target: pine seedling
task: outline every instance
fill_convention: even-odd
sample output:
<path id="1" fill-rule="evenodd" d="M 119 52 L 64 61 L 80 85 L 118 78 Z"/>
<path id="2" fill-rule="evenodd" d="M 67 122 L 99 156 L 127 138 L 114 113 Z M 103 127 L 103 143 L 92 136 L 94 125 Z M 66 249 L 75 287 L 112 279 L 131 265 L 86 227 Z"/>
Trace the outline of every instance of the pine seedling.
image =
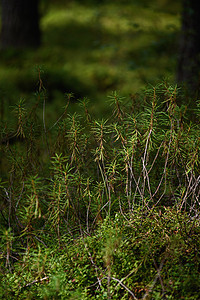
<path id="1" fill-rule="evenodd" d="M 52 167 L 53 173 L 51 189 L 50 188 L 49 194 L 51 201 L 48 210 L 49 210 L 48 215 L 48 222 L 55 228 L 56 232 L 59 242 L 60 244 L 60 227 L 63 221 L 63 217 L 64 217 L 66 212 L 69 208 L 70 198 L 70 194 L 68 184 L 69 186 L 69 177 L 72 170 L 67 162 L 67 159 L 60 154 L 61 155 L 56 154 L 52 159 Z"/>
<path id="2" fill-rule="evenodd" d="M 41 179 L 36 175 L 34 176 L 31 176 L 26 180 L 25 185 L 25 191 L 23 194 L 24 201 L 19 204 L 18 204 L 20 208 L 17 209 L 20 211 L 21 222 L 23 222 L 24 226 L 23 232 L 28 234 L 38 229 L 37 226 L 34 229 L 34 223 L 36 226 L 37 222 L 36 221 L 40 219 L 42 215 L 41 206 L 41 195 L 40 197 L 41 189 L 43 188 L 41 184 Z"/>
<path id="3" fill-rule="evenodd" d="M 16 136 L 20 138 L 25 138 L 25 120 L 26 114 L 25 103 L 24 99 L 20 99 L 18 103 L 15 106 L 15 107 L 14 111 L 17 116 L 17 125 Z"/>
<path id="4" fill-rule="evenodd" d="M 74 162 L 76 166 L 78 168 L 80 168 L 81 162 L 81 152 L 82 148 L 85 143 L 85 136 L 83 133 L 83 129 L 84 129 L 81 125 L 79 119 L 81 118 L 75 112 L 72 116 L 70 115 L 69 115 L 67 120 L 68 124 L 68 128 L 69 128 L 66 134 L 66 137 L 68 141 L 69 145 L 68 145 L 70 152 L 70 162 L 71 166 L 72 166 Z"/>
<path id="5" fill-rule="evenodd" d="M 12 265 L 11 260 L 14 258 L 12 254 L 13 250 L 14 235 L 11 228 L 7 228 L 9 229 L 1 230 L 0 238 L 1 244 L 0 250 L 1 248 L 0 261 L 4 261 L 5 265 L 4 263 L 5 268 L 9 270 L 11 273 L 12 267 Z"/>
<path id="6" fill-rule="evenodd" d="M 113 115 L 116 119 L 117 117 L 118 122 L 123 121 L 124 113 L 121 107 L 121 106 L 124 101 L 125 97 L 123 97 L 119 95 L 118 95 L 117 91 L 115 91 L 111 94 L 113 95 L 108 96 L 110 104 L 111 104 L 112 107 L 113 105 Z"/>
<path id="7" fill-rule="evenodd" d="M 106 135 L 110 133 L 110 127 L 111 126 L 107 125 L 107 120 L 105 121 L 103 120 L 100 122 L 95 121 L 95 124 L 92 130 L 93 132 L 98 145 L 96 149 L 95 150 L 95 160 L 97 163 L 101 176 L 105 189 L 107 199 L 107 203 L 109 206 L 108 213 L 110 216 L 111 206 L 111 189 L 109 185 L 106 171 L 105 162 L 106 158 L 107 160 L 107 154 L 105 149 L 104 144 L 106 144 Z"/>

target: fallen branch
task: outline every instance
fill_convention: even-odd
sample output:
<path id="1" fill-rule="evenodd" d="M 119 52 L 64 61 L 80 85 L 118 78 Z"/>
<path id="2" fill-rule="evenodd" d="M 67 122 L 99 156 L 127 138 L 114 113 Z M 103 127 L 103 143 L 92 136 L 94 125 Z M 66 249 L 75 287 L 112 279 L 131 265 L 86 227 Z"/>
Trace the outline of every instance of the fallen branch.
<path id="1" fill-rule="evenodd" d="M 23 285 L 22 289 L 25 288 L 26 288 L 36 283 L 39 283 L 46 280 L 49 280 L 49 276 L 46 276 L 46 277 L 32 281 L 33 282 L 27 283 L 24 287 Z"/>

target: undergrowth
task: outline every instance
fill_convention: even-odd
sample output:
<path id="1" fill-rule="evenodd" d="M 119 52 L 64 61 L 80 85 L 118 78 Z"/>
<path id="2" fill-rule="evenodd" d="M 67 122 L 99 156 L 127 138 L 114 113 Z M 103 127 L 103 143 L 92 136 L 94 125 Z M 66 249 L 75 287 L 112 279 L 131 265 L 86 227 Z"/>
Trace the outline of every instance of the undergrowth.
<path id="1" fill-rule="evenodd" d="M 200 282 L 199 239 L 199 157 L 200 128 L 198 120 L 199 106 L 193 113 L 193 123 L 186 106 L 179 107 L 176 102 L 179 92 L 177 88 L 164 83 L 148 88 L 145 93 L 144 107 L 137 113 L 132 102 L 125 108 L 123 98 L 115 92 L 109 97 L 111 116 L 106 120 L 94 120 L 90 113 L 88 100 L 84 98 L 80 103 L 83 111 L 82 115 L 67 113 L 71 95 L 67 95 L 66 104 L 59 119 L 53 124 L 46 120 L 47 93 L 40 78 L 38 91 L 35 96 L 35 104 L 30 108 L 27 101 L 21 100 L 12 109 L 16 122 L 2 122 L 0 139 L 1 177 L 0 187 L 1 205 L 0 225 L 1 237 L 0 260 L 0 293 L 4 299 L 198 299 Z"/>

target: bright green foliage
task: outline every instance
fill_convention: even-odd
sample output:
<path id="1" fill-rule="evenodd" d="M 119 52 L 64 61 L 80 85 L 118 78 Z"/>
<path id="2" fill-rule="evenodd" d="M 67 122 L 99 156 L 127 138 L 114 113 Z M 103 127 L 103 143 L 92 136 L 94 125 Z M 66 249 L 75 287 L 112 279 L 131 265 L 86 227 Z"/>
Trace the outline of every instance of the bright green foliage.
<path id="1" fill-rule="evenodd" d="M 157 210 L 149 217 L 145 216 L 141 210 L 136 210 L 125 216 L 117 213 L 112 222 L 107 218 L 91 236 L 80 237 L 72 240 L 68 235 L 62 236 L 61 245 L 51 245 L 49 249 L 39 247 L 23 254 L 23 260 L 16 262 L 12 268 L 12 272 L 5 274 L 2 278 L 2 295 L 8 299 L 35 299 L 36 295 L 38 299 L 77 299 L 101 299 L 128 299 L 132 299 L 133 295 L 139 299 L 161 298 L 165 295 L 167 299 L 198 299 L 200 278 L 199 273 L 199 257 L 198 252 L 199 242 L 199 227 L 195 225 L 191 234 L 181 231 L 187 222 L 191 222 L 186 215 L 182 214 L 177 218 L 176 210 L 164 208 L 162 212 Z"/>
<path id="2" fill-rule="evenodd" d="M 199 106 L 194 113 L 191 121 L 186 107 L 178 107 L 177 102 L 180 90 L 165 83 L 147 89 L 144 104 L 138 113 L 131 104 L 124 107 L 124 99 L 115 92 L 109 97 L 112 109 L 109 119 L 103 120 L 94 120 L 91 115 L 87 99 L 81 100 L 82 114 L 68 114 L 68 103 L 59 119 L 48 127 L 46 120 L 46 91 L 41 82 L 34 106 L 30 109 L 25 101 L 19 101 L 14 110 L 15 124 L 2 124 L 0 152 L 1 162 L 1 206 L 0 293 L 5 299 L 165 299 L 199 299 L 200 273 L 199 251 L 199 143 L 200 129 L 198 120 Z M 42 117 L 38 116 L 38 107 L 42 100 L 43 106 Z"/>

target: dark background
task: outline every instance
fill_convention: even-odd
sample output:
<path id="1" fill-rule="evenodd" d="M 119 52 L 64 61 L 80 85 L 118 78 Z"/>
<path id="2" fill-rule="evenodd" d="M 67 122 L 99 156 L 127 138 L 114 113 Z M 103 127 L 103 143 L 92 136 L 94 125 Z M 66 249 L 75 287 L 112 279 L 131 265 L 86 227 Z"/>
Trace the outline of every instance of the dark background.
<path id="1" fill-rule="evenodd" d="M 73 93 L 73 102 L 70 109 L 78 111 L 77 100 L 87 96 L 90 100 L 90 110 L 99 117 L 106 114 L 107 97 L 112 91 L 117 90 L 129 101 L 148 84 L 153 84 L 164 79 L 174 83 L 176 75 L 180 33 L 181 14 L 182 8 L 181 1 L 159 0 L 143 1 L 111 1 L 107 0 L 103 1 L 87 0 L 50 1 L 40 0 L 39 5 L 39 30 L 36 21 L 37 13 L 32 9 L 32 17 L 25 13 L 28 9 L 24 7 L 24 12 L 20 10 L 19 20 L 24 22 L 19 24 L 18 34 L 14 34 L 13 40 L 8 40 L 7 28 L 3 30 L 1 35 L 2 45 L 0 60 L 0 86 L 1 108 L 1 120 L 8 119 L 8 113 L 12 105 L 22 98 L 30 104 L 34 103 L 34 94 L 38 89 L 40 73 L 43 84 L 47 92 L 48 104 L 46 108 L 50 119 L 56 119 L 66 101 L 65 97 L 66 93 Z M 27 23 L 29 19 L 34 26 L 35 32 L 30 28 L 32 39 L 27 36 Z M 11 2 L 2 1 L 2 5 L 11 6 Z M 6 16 L 10 10 L 8 6 Z M 24 28 L 24 40 L 22 34 Z"/>

